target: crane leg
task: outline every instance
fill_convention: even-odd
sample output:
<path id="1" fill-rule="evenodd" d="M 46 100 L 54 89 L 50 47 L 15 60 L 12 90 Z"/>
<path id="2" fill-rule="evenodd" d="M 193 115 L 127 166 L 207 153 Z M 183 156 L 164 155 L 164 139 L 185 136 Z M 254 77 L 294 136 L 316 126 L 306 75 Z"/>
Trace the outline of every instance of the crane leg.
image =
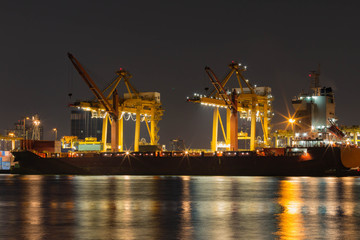
<path id="1" fill-rule="evenodd" d="M 137 108 L 136 113 L 136 121 L 135 130 L 134 147 L 134 151 L 137 152 L 139 151 L 139 147 L 140 133 L 140 108 Z"/>
<path id="2" fill-rule="evenodd" d="M 235 111 L 231 111 L 230 120 L 230 150 L 233 151 L 237 151 L 238 149 L 238 117 L 237 110 L 233 110 Z"/>
<path id="3" fill-rule="evenodd" d="M 15 148 L 15 140 L 11 140 L 11 150 L 14 150 Z"/>
<path id="4" fill-rule="evenodd" d="M 123 151 L 124 150 L 123 147 L 123 118 L 122 118 L 118 120 L 118 137 L 119 151 Z"/>
<path id="5" fill-rule="evenodd" d="M 230 133 L 231 135 L 230 131 L 231 133 L 230 122 L 231 110 L 229 109 L 227 109 L 227 115 L 226 120 L 227 118 L 226 129 L 226 145 L 230 145 Z"/>
<path id="6" fill-rule="evenodd" d="M 255 149 L 255 143 L 256 127 L 256 112 L 254 108 L 253 108 L 251 112 L 251 123 L 250 140 L 250 151 L 254 151 Z"/>
<path id="7" fill-rule="evenodd" d="M 211 149 L 212 151 L 216 151 L 217 149 L 217 143 L 218 127 L 218 113 L 219 115 L 218 107 L 216 108 L 214 108 L 213 119 L 213 129 L 212 136 Z"/>
<path id="8" fill-rule="evenodd" d="M 152 108 L 152 112 L 150 124 L 151 124 L 150 129 L 150 139 L 151 145 L 156 145 L 157 143 L 155 141 L 156 137 L 155 134 L 156 136 L 155 130 L 156 126 L 155 117 L 155 110 L 156 109 Z M 146 119 L 145 120 L 146 122 Z"/>
<path id="9" fill-rule="evenodd" d="M 108 120 L 108 116 L 106 113 L 106 115 L 103 119 L 102 134 L 103 151 L 106 151 L 107 139 L 107 132 Z"/>
<path id="10" fill-rule="evenodd" d="M 118 142 L 119 138 L 119 132 L 118 128 L 119 122 L 118 124 L 119 120 L 115 118 L 111 121 L 111 146 L 112 152 L 117 152 L 118 150 L 118 146 L 119 146 Z"/>
<path id="11" fill-rule="evenodd" d="M 356 145 L 358 145 L 357 140 L 357 136 L 358 138 L 357 133 L 356 131 L 354 134 L 354 145 L 358 146 Z"/>
<path id="12" fill-rule="evenodd" d="M 263 126 L 264 140 L 264 145 L 267 146 L 269 145 L 269 128 L 268 113 L 268 109 L 267 104 L 264 104 L 264 122 Z"/>

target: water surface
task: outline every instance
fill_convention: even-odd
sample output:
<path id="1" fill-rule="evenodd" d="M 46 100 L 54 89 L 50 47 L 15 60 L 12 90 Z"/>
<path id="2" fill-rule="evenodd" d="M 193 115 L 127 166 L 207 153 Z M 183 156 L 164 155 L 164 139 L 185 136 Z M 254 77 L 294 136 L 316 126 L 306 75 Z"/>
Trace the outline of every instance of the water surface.
<path id="1" fill-rule="evenodd" d="M 114 176 L 40 176 L 0 175 L 0 239 L 153 239 L 357 239 L 360 234 L 360 178 L 351 177 L 341 178 L 330 177 L 326 178 L 298 177 L 279 178 L 273 177 L 204 177 Z"/>

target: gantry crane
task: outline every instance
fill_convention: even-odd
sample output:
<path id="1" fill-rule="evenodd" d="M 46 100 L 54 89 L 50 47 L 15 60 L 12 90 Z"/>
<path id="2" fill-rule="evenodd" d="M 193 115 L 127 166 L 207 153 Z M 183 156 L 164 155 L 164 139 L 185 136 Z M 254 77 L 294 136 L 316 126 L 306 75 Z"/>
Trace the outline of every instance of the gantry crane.
<path id="1" fill-rule="evenodd" d="M 137 90 L 130 84 L 129 79 L 132 77 L 130 73 L 121 68 L 115 73 L 118 75 L 102 92 L 97 86 L 74 56 L 69 53 L 68 56 L 75 67 L 96 98 L 94 101 L 88 101 L 76 102 L 70 106 L 80 108 L 87 111 L 92 111 L 92 117 L 103 118 L 102 140 L 105 152 L 106 145 L 108 120 L 111 124 L 111 147 L 112 151 L 123 151 L 123 121 L 125 114 L 136 115 L 134 146 L 134 151 L 139 151 L 140 129 L 140 123 L 145 121 L 150 137 L 150 145 L 157 145 L 159 140 L 158 133 L 159 129 L 157 125 L 160 120 L 164 110 L 162 109 L 160 99 L 160 94 L 156 92 L 140 92 Z M 128 91 L 123 97 L 119 97 L 116 89 L 119 84 L 122 78 Z M 149 128 L 148 120 L 151 123 Z M 108 94 L 105 96 L 105 91 Z"/>
<path id="2" fill-rule="evenodd" d="M 238 139 L 237 135 L 238 131 L 238 119 L 237 94 L 236 90 L 233 91 L 229 94 L 227 94 L 222 84 L 218 79 L 215 74 L 209 67 L 205 67 L 205 70 L 209 77 L 214 87 L 218 94 L 222 99 L 226 106 L 227 106 L 230 113 L 229 121 L 228 122 L 230 131 L 229 132 L 228 140 L 227 144 L 231 145 L 230 146 L 230 151 L 234 151 L 238 150 Z M 217 114 L 219 114 L 217 108 L 216 113 Z M 216 141 L 218 140 L 214 141 L 212 142 L 218 142 Z"/>
<path id="3" fill-rule="evenodd" d="M 359 125 L 354 125 L 352 126 L 341 126 L 340 129 L 344 132 L 350 137 L 353 136 L 353 144 L 357 146 L 359 145 L 360 127 Z"/>
<path id="4" fill-rule="evenodd" d="M 286 141 L 286 146 L 291 146 L 291 138 L 294 138 L 294 131 L 292 130 L 287 130 L 277 129 L 279 130 L 275 130 L 271 135 L 275 138 L 275 143 L 274 147 L 277 148 L 279 147 L 279 139 L 285 139 Z"/>
<path id="5" fill-rule="evenodd" d="M 250 150 L 255 150 L 256 128 L 256 120 L 260 121 L 262 126 L 264 137 L 264 144 L 269 146 L 269 126 L 272 115 L 271 107 L 271 103 L 273 99 L 270 88 L 268 87 L 257 88 L 252 86 L 247 79 L 245 79 L 242 73 L 246 71 L 247 67 L 233 61 L 229 66 L 230 70 L 223 80 L 219 81 L 213 71 L 208 67 L 204 68 L 209 77 L 214 87 L 214 89 L 207 95 L 194 94 L 194 98 L 189 98 L 188 101 L 214 107 L 212 139 L 211 148 L 213 151 L 217 151 L 218 121 L 220 123 L 226 144 L 229 146 L 228 150 L 238 150 L 238 139 L 245 139 L 242 134 L 238 134 L 238 112 L 241 118 L 246 118 L 251 119 L 250 142 Z M 230 91 L 226 91 L 226 85 L 235 72 L 239 88 L 235 88 Z M 219 112 L 219 108 L 227 108 L 227 114 L 226 135 Z"/>

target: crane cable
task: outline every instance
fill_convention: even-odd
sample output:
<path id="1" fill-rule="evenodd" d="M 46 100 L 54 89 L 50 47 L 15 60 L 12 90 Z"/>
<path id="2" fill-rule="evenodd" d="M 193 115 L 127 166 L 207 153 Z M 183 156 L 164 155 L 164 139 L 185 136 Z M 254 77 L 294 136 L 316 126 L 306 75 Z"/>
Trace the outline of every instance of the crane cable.
<path id="1" fill-rule="evenodd" d="M 68 87 L 68 93 L 69 91 L 68 95 L 70 100 L 71 100 L 73 87 L 73 73 L 72 69 L 69 68 L 73 67 L 67 62 L 69 61 L 66 61 L 67 67 L 67 71 Z"/>

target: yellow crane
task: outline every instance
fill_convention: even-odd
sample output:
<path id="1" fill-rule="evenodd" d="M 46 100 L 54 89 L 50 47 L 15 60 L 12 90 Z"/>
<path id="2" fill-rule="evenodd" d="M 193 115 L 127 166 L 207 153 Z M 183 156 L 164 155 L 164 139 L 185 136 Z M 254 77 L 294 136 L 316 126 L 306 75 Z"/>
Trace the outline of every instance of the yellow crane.
<path id="1" fill-rule="evenodd" d="M 352 126 L 341 126 L 340 129 L 344 132 L 350 137 L 351 136 L 353 136 L 353 144 L 357 146 L 359 145 L 359 141 L 358 137 L 360 136 L 360 126 L 358 125 L 354 125 Z"/>
<path id="2" fill-rule="evenodd" d="M 194 97 L 188 99 L 188 101 L 202 104 L 203 105 L 214 107 L 213 120 L 213 126 L 211 148 L 213 151 L 217 151 L 218 123 L 220 122 L 221 127 L 224 138 L 229 150 L 238 150 L 238 139 L 250 139 L 250 150 L 255 150 L 256 128 L 256 121 L 260 121 L 262 126 L 264 137 L 264 143 L 267 147 L 269 144 L 270 121 L 272 116 L 271 102 L 274 100 L 271 94 L 271 89 L 268 87 L 260 87 L 252 86 L 248 80 L 244 78 L 243 73 L 248 68 L 237 62 L 233 62 L 227 66 L 229 66 L 230 70 L 223 80 L 219 81 L 214 72 L 208 67 L 204 68 L 209 77 L 214 87 L 214 89 L 207 95 L 194 94 Z M 242 118 L 246 118 L 251 120 L 250 138 L 242 132 L 238 133 L 238 115 Z M 234 88 L 230 91 L 226 91 L 226 85 L 235 72 L 239 88 Z M 219 112 L 219 108 L 227 108 L 226 134 Z"/>
<path id="3" fill-rule="evenodd" d="M 132 76 L 129 72 L 121 68 L 116 72 L 117 76 L 102 92 L 86 72 L 80 63 L 73 55 L 69 53 L 68 56 L 78 72 L 95 96 L 97 98 L 93 101 L 83 101 L 72 104 L 72 107 L 80 108 L 86 111 L 92 111 L 92 117 L 103 118 L 102 140 L 105 152 L 106 148 L 107 130 L 109 120 L 111 125 L 111 151 L 124 151 L 123 144 L 123 121 L 126 114 L 133 116 L 136 115 L 135 133 L 134 142 L 134 151 L 139 151 L 140 133 L 140 126 L 141 122 L 145 122 L 150 138 L 150 145 L 157 145 L 159 140 L 158 131 L 159 131 L 158 124 L 164 111 L 161 106 L 160 97 L 160 93 L 154 92 L 140 92 L 133 87 L 129 81 Z M 124 93 L 123 97 L 119 97 L 116 89 L 122 79 L 126 86 L 128 92 Z M 105 91 L 108 94 L 105 96 Z"/>
<path id="4" fill-rule="evenodd" d="M 8 136 L 4 136 L 0 135 L 0 140 L 9 141 L 11 141 L 11 150 L 14 150 L 15 148 L 15 141 L 25 140 L 23 139 L 25 138 L 20 137 L 16 137 L 14 132 L 10 132 L 9 131 Z"/>
<path id="5" fill-rule="evenodd" d="M 278 129 L 279 130 L 275 130 L 271 135 L 275 138 L 275 148 L 278 148 L 279 146 L 279 139 L 286 139 L 286 146 L 291 146 L 291 138 L 294 138 L 294 131 L 290 130 L 286 130 Z"/>

